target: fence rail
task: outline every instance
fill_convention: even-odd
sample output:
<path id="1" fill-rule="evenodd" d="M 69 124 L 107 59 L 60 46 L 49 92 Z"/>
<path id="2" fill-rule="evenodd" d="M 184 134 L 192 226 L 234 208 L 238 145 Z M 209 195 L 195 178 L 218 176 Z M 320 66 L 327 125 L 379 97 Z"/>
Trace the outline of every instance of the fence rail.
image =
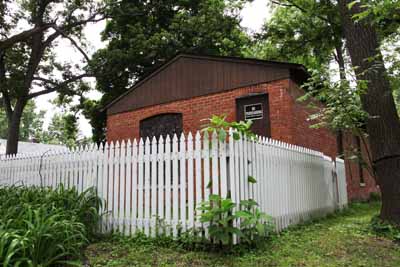
<path id="1" fill-rule="evenodd" d="M 80 192 L 94 185 L 97 189 L 99 196 L 105 200 L 102 231 L 119 231 L 128 235 L 140 231 L 153 236 L 163 231 L 174 236 L 187 229 L 201 226 L 199 218 L 202 212 L 196 208 L 212 194 L 229 197 L 237 204 L 241 200 L 252 198 L 258 202 L 260 209 L 273 217 L 278 230 L 307 219 L 313 216 L 320 216 L 347 205 L 346 179 L 343 160 L 339 159 L 333 161 L 319 152 L 262 137 L 255 140 L 240 139 L 235 141 L 231 132 L 226 140 L 221 140 L 216 133 L 201 135 L 198 131 L 194 137 L 192 134 L 155 139 L 125 141 L 67 151 L 50 151 L 46 154 L 14 155 L 0 160 L 0 186 L 21 184 L 28 186 L 37 185 L 55 187 L 62 183 L 69 188 L 75 186 Z M 249 176 L 255 179 L 256 183 L 249 182 Z"/>

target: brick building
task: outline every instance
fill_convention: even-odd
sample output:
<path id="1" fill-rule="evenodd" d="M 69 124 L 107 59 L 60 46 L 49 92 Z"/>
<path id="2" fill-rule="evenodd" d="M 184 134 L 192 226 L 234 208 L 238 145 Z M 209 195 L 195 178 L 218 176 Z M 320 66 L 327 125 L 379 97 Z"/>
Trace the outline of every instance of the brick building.
<path id="1" fill-rule="evenodd" d="M 320 151 L 329 156 L 334 157 L 338 154 L 338 147 L 335 135 L 326 129 L 310 129 L 310 123 L 307 119 L 311 112 L 304 103 L 299 103 L 296 99 L 304 93 L 299 86 L 309 77 L 303 65 L 250 59 L 209 56 L 199 56 L 180 54 L 157 69 L 107 106 L 107 141 L 148 137 L 199 130 L 204 123 L 203 119 L 209 118 L 214 114 L 225 114 L 228 120 L 238 120 L 253 119 L 253 132 L 286 142 Z M 347 168 L 348 189 L 350 198 L 367 198 L 369 193 L 376 190 L 374 180 L 356 164 L 347 162 Z M 345 138 L 343 144 L 350 146 L 354 144 L 353 140 Z"/>

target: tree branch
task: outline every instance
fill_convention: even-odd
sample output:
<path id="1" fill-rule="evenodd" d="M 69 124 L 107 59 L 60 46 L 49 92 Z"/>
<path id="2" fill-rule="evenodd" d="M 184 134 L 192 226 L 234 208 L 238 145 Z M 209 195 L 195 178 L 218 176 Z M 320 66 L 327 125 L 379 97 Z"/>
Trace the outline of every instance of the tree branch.
<path id="1" fill-rule="evenodd" d="M 86 73 L 76 76 L 73 77 L 60 83 L 57 83 L 53 81 L 43 78 L 39 77 L 35 77 L 34 80 L 42 81 L 45 82 L 50 83 L 54 85 L 54 87 L 36 92 L 32 93 L 27 96 L 28 99 L 31 99 L 36 97 L 42 95 L 58 91 L 59 90 L 63 87 L 69 84 L 77 81 L 83 78 L 88 77 L 93 77 L 93 75 L 88 73 Z"/>
<path id="2" fill-rule="evenodd" d="M 11 47 L 17 43 L 26 41 L 34 35 L 38 33 L 42 32 L 56 24 L 53 23 L 48 23 L 40 26 L 36 26 L 33 28 L 14 35 L 10 37 L 5 40 L 0 41 L 0 49 L 3 50 L 7 49 Z"/>
<path id="3" fill-rule="evenodd" d="M 88 63 L 90 62 L 90 58 L 89 57 L 86 53 L 78 44 L 73 38 L 67 35 L 64 31 L 59 28 L 55 26 L 51 27 L 57 32 L 61 34 L 64 38 L 69 39 L 72 44 L 83 56 Z"/>
<path id="4" fill-rule="evenodd" d="M 294 7 L 300 10 L 301 12 L 306 13 L 310 13 L 307 9 L 303 7 L 298 4 L 293 0 L 286 0 L 287 3 L 279 1 L 280 0 L 271 0 L 272 3 L 278 5 L 288 7 Z M 314 13 L 312 13 L 313 15 L 322 20 L 330 24 L 338 26 L 337 24 L 327 18 Z"/>

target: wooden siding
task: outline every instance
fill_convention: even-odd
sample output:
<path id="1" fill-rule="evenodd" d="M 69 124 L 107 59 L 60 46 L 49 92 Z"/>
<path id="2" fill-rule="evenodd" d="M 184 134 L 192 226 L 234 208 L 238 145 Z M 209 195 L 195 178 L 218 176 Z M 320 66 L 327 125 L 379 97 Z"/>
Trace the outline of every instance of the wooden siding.
<path id="1" fill-rule="evenodd" d="M 132 90 L 109 105 L 107 110 L 108 114 L 114 114 L 134 110 L 145 107 L 219 92 L 223 91 L 272 81 L 291 77 L 291 68 L 295 65 L 261 61 L 242 59 L 238 59 L 234 60 L 229 58 L 213 57 L 206 57 L 186 56 L 177 57 L 169 63 L 162 67 L 147 78 L 135 85 Z"/>

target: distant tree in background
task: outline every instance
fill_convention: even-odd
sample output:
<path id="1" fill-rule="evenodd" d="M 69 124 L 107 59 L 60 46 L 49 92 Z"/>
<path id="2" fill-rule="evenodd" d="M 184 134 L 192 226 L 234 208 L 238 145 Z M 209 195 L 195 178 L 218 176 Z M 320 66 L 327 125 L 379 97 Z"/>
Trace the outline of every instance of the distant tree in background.
<path id="1" fill-rule="evenodd" d="M 79 130 L 78 118 L 76 114 L 70 113 L 56 113 L 52 118 L 47 129 L 48 130 L 43 131 L 40 137 L 40 141 L 43 143 L 64 145 L 70 148 L 92 144 L 90 138 L 84 137 Z"/>
<path id="2" fill-rule="evenodd" d="M 26 141 L 41 140 L 43 131 L 43 126 L 45 111 L 41 111 L 37 112 L 35 103 L 33 101 L 29 101 L 26 105 L 21 119 L 20 132 L 20 136 L 19 141 Z M 4 110 L 0 104 L 0 138 L 7 139 L 8 127 L 7 121 L 7 117 Z"/>
<path id="3" fill-rule="evenodd" d="M 249 50 L 247 51 L 248 55 L 271 60 L 287 61 L 304 65 L 309 69 L 328 69 L 330 62 L 335 61 L 343 69 L 345 64 L 344 58 L 343 35 L 338 11 L 336 7 L 332 5 L 327 6 L 321 2 L 310 0 L 303 0 L 300 6 L 290 1 L 275 1 L 273 6 L 274 10 L 272 17 L 264 24 L 260 33 L 256 34 L 253 44 Z M 329 75 L 327 70 L 324 74 Z"/>
<path id="4" fill-rule="evenodd" d="M 128 90 L 137 80 L 179 52 L 186 52 L 198 54 L 237 56 L 242 55 L 243 47 L 248 44 L 248 38 L 240 26 L 239 12 L 246 1 L 240 0 L 197 0 L 193 1 L 181 0 L 131 1 L 123 0 L 107 8 L 107 15 L 112 18 L 108 22 L 103 34 L 103 40 L 108 42 L 107 48 L 100 50 L 94 55 L 94 59 L 91 63 L 98 72 L 97 79 L 97 89 L 104 94 L 100 101 L 82 99 L 80 108 L 84 109 L 84 114 L 90 121 L 93 128 L 93 137 L 95 141 L 100 142 L 105 140 L 105 130 L 106 116 L 102 108 L 112 100 Z M 138 14 L 134 18 L 132 14 Z"/>
<path id="5" fill-rule="evenodd" d="M 69 147 L 74 147 L 78 140 L 78 136 L 79 132 L 78 128 L 77 117 L 72 114 L 60 115 L 62 114 L 55 114 L 52 118 L 47 130 L 43 135 L 42 139 L 44 143 L 55 144 L 60 144 L 65 145 Z"/>

